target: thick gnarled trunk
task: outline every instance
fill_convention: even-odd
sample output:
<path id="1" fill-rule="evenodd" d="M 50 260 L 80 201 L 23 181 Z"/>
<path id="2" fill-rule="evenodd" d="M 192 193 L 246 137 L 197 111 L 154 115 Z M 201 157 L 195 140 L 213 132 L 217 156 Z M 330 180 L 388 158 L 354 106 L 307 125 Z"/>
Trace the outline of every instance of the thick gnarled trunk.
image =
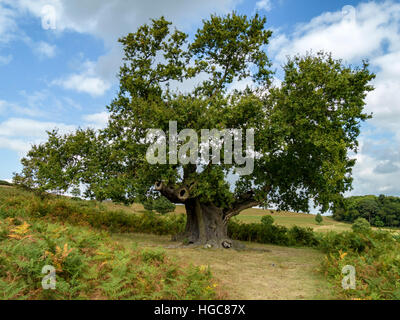
<path id="1" fill-rule="evenodd" d="M 200 202 L 199 198 L 191 197 L 191 185 L 176 186 L 165 184 L 162 182 L 156 182 L 154 190 L 158 191 L 172 202 L 177 203 L 181 203 L 185 205 L 187 216 L 187 222 L 184 233 L 179 235 L 175 236 L 175 240 L 181 240 L 190 244 L 203 245 L 220 248 L 231 248 L 233 244 L 232 240 L 227 237 L 227 227 L 229 219 L 246 209 L 260 204 L 253 199 L 253 193 L 251 192 L 244 194 L 233 203 L 231 208 L 222 209 L 211 203 Z"/>
<path id="2" fill-rule="evenodd" d="M 185 204 L 187 216 L 187 222 L 184 234 L 183 235 L 183 239 L 190 244 L 208 245 L 214 247 L 225 248 L 229 248 L 232 246 L 232 242 L 227 235 L 227 225 L 224 221 L 223 216 L 223 210 L 212 204 L 202 203 L 197 199 L 190 199 Z"/>

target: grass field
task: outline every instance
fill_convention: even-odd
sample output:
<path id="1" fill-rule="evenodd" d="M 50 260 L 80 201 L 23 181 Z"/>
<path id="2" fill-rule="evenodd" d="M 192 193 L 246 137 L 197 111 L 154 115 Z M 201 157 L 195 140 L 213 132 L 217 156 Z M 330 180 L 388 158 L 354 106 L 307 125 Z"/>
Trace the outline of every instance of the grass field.
<path id="1" fill-rule="evenodd" d="M 351 224 L 335 221 L 332 217 L 328 216 L 323 216 L 323 221 L 319 226 L 315 221 L 315 215 L 311 214 L 298 213 L 288 212 L 281 212 L 252 208 L 245 211 L 236 218 L 239 220 L 248 223 L 259 223 L 262 216 L 267 214 L 272 216 L 276 224 L 288 227 L 296 226 L 305 227 L 309 227 L 316 231 L 320 232 L 335 231 L 337 232 L 348 231 L 351 229 Z"/>
<path id="2" fill-rule="evenodd" d="M 397 284 L 399 280 L 398 263 L 399 241 L 398 236 L 377 232 L 369 232 L 362 234 L 341 231 L 351 230 L 351 225 L 334 221 L 331 217 L 324 217 L 324 221 L 320 226 L 314 221 L 314 215 L 253 209 L 247 210 L 235 218 L 247 223 L 258 223 L 263 215 L 271 214 L 277 225 L 310 227 L 317 231 L 318 246 L 291 247 L 285 242 L 273 242 L 281 245 L 276 245 L 246 242 L 236 250 L 206 249 L 202 247 L 184 246 L 179 242 L 170 241 L 171 235 L 185 226 L 182 215 L 169 215 L 162 216 L 145 212 L 141 205 L 123 206 L 108 202 L 86 201 L 51 195 L 43 197 L 9 186 L 0 186 L 0 299 L 165 299 L 280 299 L 399 299 L 400 295 Z M 50 295 L 40 289 L 41 268 L 45 264 L 58 265 L 60 290 Z M 341 269 L 345 265 L 354 265 L 357 269 L 357 290 L 349 293 L 342 290 L 341 283 L 342 276 Z M 177 206 L 176 213 L 184 213 L 184 206 Z M 261 225 L 243 226 L 244 230 Z M 338 232 L 324 233 L 329 230 Z"/>
<path id="3" fill-rule="evenodd" d="M 191 264 L 199 266 L 209 266 L 217 283 L 221 286 L 217 292 L 226 299 L 235 299 L 244 300 L 253 299 L 257 300 L 318 299 L 333 299 L 333 292 L 328 283 L 321 274 L 316 271 L 324 256 L 322 253 L 308 248 L 291 248 L 278 246 L 247 243 L 244 250 L 237 251 L 218 249 L 211 249 L 181 247 L 180 243 L 170 241 L 170 237 L 144 234 L 115 234 L 112 238 L 128 247 L 155 248 L 160 247 L 166 250 L 167 255 L 175 258 L 183 268 Z"/>
<path id="4" fill-rule="evenodd" d="M 77 226 L 49 217 L 30 217 L 28 213 L 32 201 L 39 201 L 32 194 L 20 191 L 12 187 L 0 187 L 0 224 L 4 238 L 0 242 L 4 255 L 0 251 L 0 256 L 17 273 L 19 267 L 18 254 L 23 254 L 27 259 L 24 266 L 39 281 L 42 277 L 40 270 L 42 263 L 37 268 L 36 259 L 51 250 L 42 238 L 48 241 L 55 241 L 60 248 L 67 244 L 80 258 L 79 266 L 87 264 L 97 268 L 102 268 L 106 262 L 118 267 L 113 279 L 107 278 L 107 270 L 99 277 L 87 273 L 84 268 L 76 275 L 75 294 L 67 297 L 67 288 L 51 298 L 93 298 L 108 299 L 119 298 L 119 277 L 127 277 L 127 270 L 123 266 L 130 258 L 135 259 L 147 250 L 157 252 L 160 247 L 165 253 L 168 266 L 176 266 L 182 273 L 194 266 L 200 270 L 211 270 L 212 278 L 211 282 L 218 298 L 225 299 L 332 299 L 334 294 L 329 283 L 317 269 L 324 258 L 324 254 L 312 248 L 293 248 L 280 246 L 246 243 L 241 251 L 181 247 L 181 243 L 171 241 L 169 236 L 162 236 L 134 233 L 111 233 L 111 239 L 104 239 L 104 245 L 95 229 Z M 38 283 L 26 280 L 23 274 L 11 278 L 5 273 L 3 279 L 0 271 L 0 288 L 13 288 L 3 292 L 3 298 L 45 298 Z M 110 260 L 106 260 L 85 247 L 84 239 L 90 236 L 96 239 L 92 246 L 110 247 L 119 246 Z M 105 202 L 106 209 L 121 209 L 134 215 L 144 209 L 139 205 L 127 207 Z M 124 298 L 135 297 L 139 294 L 148 297 L 165 296 L 159 287 L 153 296 L 149 290 L 146 294 L 130 291 L 126 292 Z M 143 267 L 141 260 L 136 268 L 144 268 L 158 274 L 154 277 L 165 277 L 157 264 Z M 10 238 L 21 222 L 28 227 L 23 236 Z M 85 281 L 84 292 L 79 292 L 79 281 Z M 150 288 L 154 283 L 149 276 L 145 287 Z M 60 283 L 68 284 L 68 277 L 64 277 Z M 177 212 L 182 212 L 183 207 L 177 206 Z M 205 287 L 208 280 L 204 279 L 202 283 Z M 72 206 L 77 203 L 68 199 Z M 89 207 L 99 205 L 93 202 Z M 17 252 L 14 248 L 18 248 L 22 253 Z M 178 284 L 180 288 L 186 284 Z M 36 269 L 30 269 L 32 264 Z M 11 215 L 16 218 L 7 218 Z M 17 227 L 14 222 L 18 221 Z"/>

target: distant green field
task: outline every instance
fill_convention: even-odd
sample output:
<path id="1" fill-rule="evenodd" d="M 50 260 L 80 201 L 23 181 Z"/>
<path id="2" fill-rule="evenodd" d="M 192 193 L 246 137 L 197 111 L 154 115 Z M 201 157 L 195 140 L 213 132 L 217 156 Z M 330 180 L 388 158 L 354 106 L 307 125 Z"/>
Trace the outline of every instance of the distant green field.
<path id="1" fill-rule="evenodd" d="M 272 214 L 270 210 L 254 209 L 250 209 L 245 211 L 235 218 L 246 223 L 257 223 L 261 221 L 261 217 L 267 214 L 272 216 L 276 224 L 288 227 L 295 226 L 293 225 L 304 227 L 310 227 L 314 229 L 314 231 L 324 232 L 331 231 L 338 231 L 336 232 L 346 231 L 351 229 L 351 224 L 335 221 L 332 217 L 326 216 L 323 217 L 323 221 L 319 226 L 315 221 L 315 215 L 309 214 L 300 213 L 284 212 L 275 212 L 274 210 Z"/>
<path id="2" fill-rule="evenodd" d="M 275 224 L 276 224 L 288 227 L 294 226 L 294 225 L 302 227 L 308 227 L 312 228 L 315 232 L 324 232 L 333 231 L 337 232 L 350 231 L 351 229 L 351 224 L 337 221 L 330 216 L 323 216 L 323 221 L 319 226 L 315 220 L 315 215 L 311 214 L 300 213 L 286 212 L 281 212 L 259 209 L 254 208 L 243 211 L 244 212 L 235 218 L 246 223 L 257 223 L 261 222 L 261 217 L 264 215 L 270 215 L 274 218 Z M 394 233 L 398 233 L 399 229 L 382 228 Z"/>

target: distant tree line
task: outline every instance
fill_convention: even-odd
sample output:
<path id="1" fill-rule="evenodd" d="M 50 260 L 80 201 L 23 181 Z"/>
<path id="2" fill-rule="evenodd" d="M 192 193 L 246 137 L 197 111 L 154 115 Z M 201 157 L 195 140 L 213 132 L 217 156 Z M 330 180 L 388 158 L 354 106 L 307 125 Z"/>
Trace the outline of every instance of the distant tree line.
<path id="1" fill-rule="evenodd" d="M 0 180 L 0 187 L 1 185 L 8 186 L 12 186 L 13 184 L 3 180 Z"/>
<path id="2" fill-rule="evenodd" d="M 342 204 L 336 205 L 333 211 L 333 218 L 338 221 L 354 222 L 358 218 L 365 218 L 372 226 L 379 227 L 400 227 L 400 198 L 391 196 L 380 195 L 379 197 L 371 195 L 366 196 L 355 196 L 346 198 Z"/>

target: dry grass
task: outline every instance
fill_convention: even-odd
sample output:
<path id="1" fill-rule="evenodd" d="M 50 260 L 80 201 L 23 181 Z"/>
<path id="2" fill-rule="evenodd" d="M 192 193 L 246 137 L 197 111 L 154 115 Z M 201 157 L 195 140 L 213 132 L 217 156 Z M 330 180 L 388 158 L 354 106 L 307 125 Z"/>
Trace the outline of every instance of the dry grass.
<path id="1" fill-rule="evenodd" d="M 277 299 L 281 300 L 294 299 L 332 299 L 332 292 L 326 280 L 315 271 L 323 258 L 323 254 L 315 250 L 306 248 L 292 248 L 246 243 L 246 249 L 240 251 L 217 249 L 189 248 L 182 248 L 179 243 L 170 241 L 168 237 L 162 237 L 144 234 L 119 234 L 113 236 L 117 241 L 128 246 L 153 247 L 164 247 L 169 256 L 175 257 L 181 265 L 208 265 L 223 291 L 222 294 L 228 299 L 246 300 L 251 299 L 262 300 Z"/>

